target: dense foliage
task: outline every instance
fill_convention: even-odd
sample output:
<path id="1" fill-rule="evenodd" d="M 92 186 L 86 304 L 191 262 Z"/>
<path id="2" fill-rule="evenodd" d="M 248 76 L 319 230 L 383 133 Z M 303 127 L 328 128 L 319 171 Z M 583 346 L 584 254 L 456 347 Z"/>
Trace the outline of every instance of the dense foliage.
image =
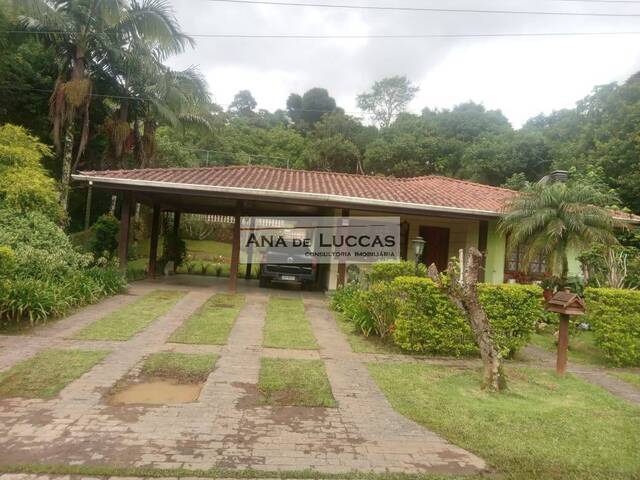
<path id="1" fill-rule="evenodd" d="M 9 124 L 0 126 L 0 206 L 10 208 L 22 213 L 29 211 L 37 211 L 54 221 L 60 221 L 64 216 L 58 202 L 58 196 L 54 182 L 47 174 L 41 163 L 43 159 L 52 155 L 50 148 L 28 133 L 24 128 Z"/>
<path id="2" fill-rule="evenodd" d="M 62 315 L 74 307 L 94 302 L 104 296 L 121 291 L 126 285 L 124 279 L 117 269 L 117 265 L 99 265 L 95 264 L 93 255 L 78 253 L 61 229 L 43 214 L 35 211 L 23 213 L 11 209 L 0 208 L 0 238 L 3 288 L 0 294 L 0 322 L 16 324 L 25 321 L 32 323 L 43 321 L 52 316 Z"/>
<path id="3" fill-rule="evenodd" d="M 640 366 L 640 291 L 603 288 L 586 288 L 585 295 L 587 305 L 589 322 L 593 325 L 596 344 L 604 351 L 606 357 L 614 364 L 620 366 Z"/>

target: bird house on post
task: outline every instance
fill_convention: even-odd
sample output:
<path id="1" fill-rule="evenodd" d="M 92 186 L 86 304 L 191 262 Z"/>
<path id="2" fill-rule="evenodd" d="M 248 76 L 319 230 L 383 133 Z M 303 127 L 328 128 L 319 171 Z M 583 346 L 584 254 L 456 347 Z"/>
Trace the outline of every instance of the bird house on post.
<path id="1" fill-rule="evenodd" d="M 571 316 L 579 316 L 585 314 L 586 306 L 584 300 L 578 295 L 565 288 L 564 290 L 556 292 L 551 299 L 546 302 L 546 310 L 553 312 L 558 313 L 560 318 L 558 342 L 557 354 L 556 371 L 559 375 L 563 375 L 566 369 L 569 339 L 569 324 Z"/>

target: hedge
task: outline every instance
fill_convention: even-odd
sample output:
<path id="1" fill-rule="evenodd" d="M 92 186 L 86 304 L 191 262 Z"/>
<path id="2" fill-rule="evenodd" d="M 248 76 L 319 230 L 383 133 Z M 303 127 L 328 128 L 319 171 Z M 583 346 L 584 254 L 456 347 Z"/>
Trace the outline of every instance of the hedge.
<path id="1" fill-rule="evenodd" d="M 640 366 L 640 292 L 635 290 L 600 288 L 588 288 L 584 290 L 587 305 L 588 321 L 594 328 L 594 341 L 603 351 L 607 359 L 617 366 Z"/>
<path id="2" fill-rule="evenodd" d="M 391 282 L 396 278 L 402 276 L 427 277 L 427 268 L 422 262 L 417 265 L 413 262 L 405 261 L 381 261 L 373 264 L 368 274 L 369 283 L 384 282 Z"/>
<path id="3" fill-rule="evenodd" d="M 395 278 L 392 282 L 381 282 L 372 284 L 367 291 L 353 284 L 338 291 L 333 298 L 333 306 L 352 321 L 367 335 L 373 333 L 380 335 L 384 330 L 391 331 L 394 342 L 404 350 L 420 353 L 454 356 L 465 356 L 478 353 L 474 337 L 466 319 L 450 301 L 446 294 L 429 279 L 412 276 Z M 539 287 L 530 285 L 496 285 L 480 284 L 479 295 L 492 327 L 493 336 L 503 356 L 509 357 L 528 342 L 537 322 L 544 314 L 542 306 L 542 291 Z M 392 326 L 390 318 L 394 319 Z"/>

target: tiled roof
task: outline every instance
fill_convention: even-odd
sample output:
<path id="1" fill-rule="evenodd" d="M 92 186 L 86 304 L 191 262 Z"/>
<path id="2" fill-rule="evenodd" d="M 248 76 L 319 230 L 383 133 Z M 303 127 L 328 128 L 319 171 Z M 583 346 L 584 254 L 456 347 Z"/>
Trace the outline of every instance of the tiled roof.
<path id="1" fill-rule="evenodd" d="M 440 176 L 426 176 L 406 178 L 361 175 L 331 172 L 297 170 L 263 166 L 215 166 L 195 168 L 167 168 L 124 170 L 90 171 L 81 172 L 75 178 L 90 177 L 106 182 L 113 181 L 126 183 L 151 182 L 151 185 L 180 187 L 216 189 L 248 189 L 265 192 L 285 192 L 297 194 L 323 195 L 350 199 L 352 203 L 383 202 L 417 205 L 426 210 L 432 207 L 498 215 L 506 200 L 516 193 L 511 190 Z M 616 217 L 639 222 L 640 217 L 617 212 Z"/>
<path id="2" fill-rule="evenodd" d="M 287 169 L 263 166 L 217 166 L 196 168 L 166 168 L 127 170 L 89 171 L 80 172 L 80 176 L 98 177 L 106 179 L 157 182 L 214 187 L 226 187 L 272 191 L 305 193 L 414 204 L 464 209 L 498 213 L 506 199 L 513 195 L 514 191 L 440 176 L 426 176 L 407 178 L 362 175 L 328 172 Z"/>

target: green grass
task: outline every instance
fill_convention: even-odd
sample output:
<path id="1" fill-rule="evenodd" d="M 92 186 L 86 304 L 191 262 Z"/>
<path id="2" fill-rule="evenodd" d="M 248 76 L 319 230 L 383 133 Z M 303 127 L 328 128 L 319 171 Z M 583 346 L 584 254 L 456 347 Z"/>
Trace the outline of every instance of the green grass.
<path id="1" fill-rule="evenodd" d="M 569 352 L 568 357 L 570 361 L 579 363 L 606 366 L 610 365 L 603 353 L 595 344 L 593 332 L 589 331 L 582 331 L 580 332 L 571 332 L 569 339 Z M 532 334 L 531 343 L 550 352 L 557 352 L 557 347 L 553 333 L 553 327 L 550 327 L 548 332 Z"/>
<path id="2" fill-rule="evenodd" d="M 380 337 L 373 335 L 366 337 L 362 334 L 354 324 L 348 320 L 340 313 L 335 313 L 336 320 L 341 330 L 346 337 L 350 345 L 353 352 L 358 353 L 394 354 L 401 354 L 405 353 L 397 346 L 392 343 L 391 339 L 385 340 L 380 339 Z"/>
<path id="3" fill-rule="evenodd" d="M 318 360 L 281 359 L 267 358 L 262 358 L 258 386 L 263 404 L 274 405 L 285 405 L 315 407 L 333 407 L 337 405 L 332 393 L 323 362 Z"/>
<path id="4" fill-rule="evenodd" d="M 144 361 L 141 372 L 143 376 L 152 377 L 158 377 L 174 379 L 181 383 L 197 383 L 206 381 L 209 374 L 213 369 L 218 356 L 214 354 L 191 354 L 171 352 L 159 352 L 149 355 Z"/>
<path id="5" fill-rule="evenodd" d="M 156 290 L 143 296 L 132 304 L 124 306 L 89 325 L 78 332 L 74 337 L 75 339 L 90 340 L 110 340 L 123 341 L 129 339 L 159 317 L 167 312 L 184 296 L 185 292 L 165 290 Z"/>
<path id="6" fill-rule="evenodd" d="M 264 330 L 264 340 L 263 345 L 266 347 L 300 349 L 317 349 L 318 345 L 305 314 L 303 303 L 301 299 L 294 299 L 278 297 L 271 297 L 267 307 L 267 312 Z"/>
<path id="7" fill-rule="evenodd" d="M 369 368 L 376 381 L 396 410 L 448 439 L 452 442 L 481 456 L 508 479 L 587 479 L 592 480 L 637 479 L 640 471 L 640 456 L 637 449 L 640 444 L 640 408 L 628 404 L 598 387 L 582 381 L 570 375 L 560 379 L 552 371 L 508 368 L 509 391 L 498 394 L 489 394 L 479 389 L 480 371 L 413 364 L 370 364 Z"/>
<path id="8" fill-rule="evenodd" d="M 613 371 L 608 373 L 612 375 L 640 390 L 640 373 L 629 372 L 621 371 Z"/>
<path id="9" fill-rule="evenodd" d="M 199 240 L 185 239 L 188 254 L 194 259 L 203 260 L 213 260 L 222 257 L 228 263 L 231 256 L 232 247 L 230 243 L 208 240 Z M 149 239 L 144 239 L 138 242 L 138 255 L 144 257 L 148 257 L 149 249 Z M 161 245 L 159 245 L 159 256 L 161 253 Z"/>
<path id="10" fill-rule="evenodd" d="M 178 328 L 171 336 L 169 342 L 195 344 L 225 344 L 235 321 L 245 300 L 243 295 L 217 294 L 211 298 Z"/>
<path id="11" fill-rule="evenodd" d="M 185 478 L 244 479 L 279 479 L 283 480 L 292 479 L 319 480 L 487 480 L 487 476 L 459 476 L 420 474 L 388 473 L 356 472 L 340 473 L 324 473 L 313 469 L 299 470 L 277 470 L 235 469 L 214 468 L 205 470 L 180 468 L 168 469 L 163 469 L 143 467 L 120 467 L 108 465 L 73 465 L 51 464 L 12 464 L 0 466 L 0 473 L 19 473 L 45 475 L 71 475 L 108 477 Z"/>
<path id="12" fill-rule="evenodd" d="M 44 350 L 31 358 L 19 363 L 0 375 L 0 397 L 50 398 L 54 397 L 67 385 L 78 378 L 107 356 L 109 352 L 103 351 L 59 350 Z"/>

